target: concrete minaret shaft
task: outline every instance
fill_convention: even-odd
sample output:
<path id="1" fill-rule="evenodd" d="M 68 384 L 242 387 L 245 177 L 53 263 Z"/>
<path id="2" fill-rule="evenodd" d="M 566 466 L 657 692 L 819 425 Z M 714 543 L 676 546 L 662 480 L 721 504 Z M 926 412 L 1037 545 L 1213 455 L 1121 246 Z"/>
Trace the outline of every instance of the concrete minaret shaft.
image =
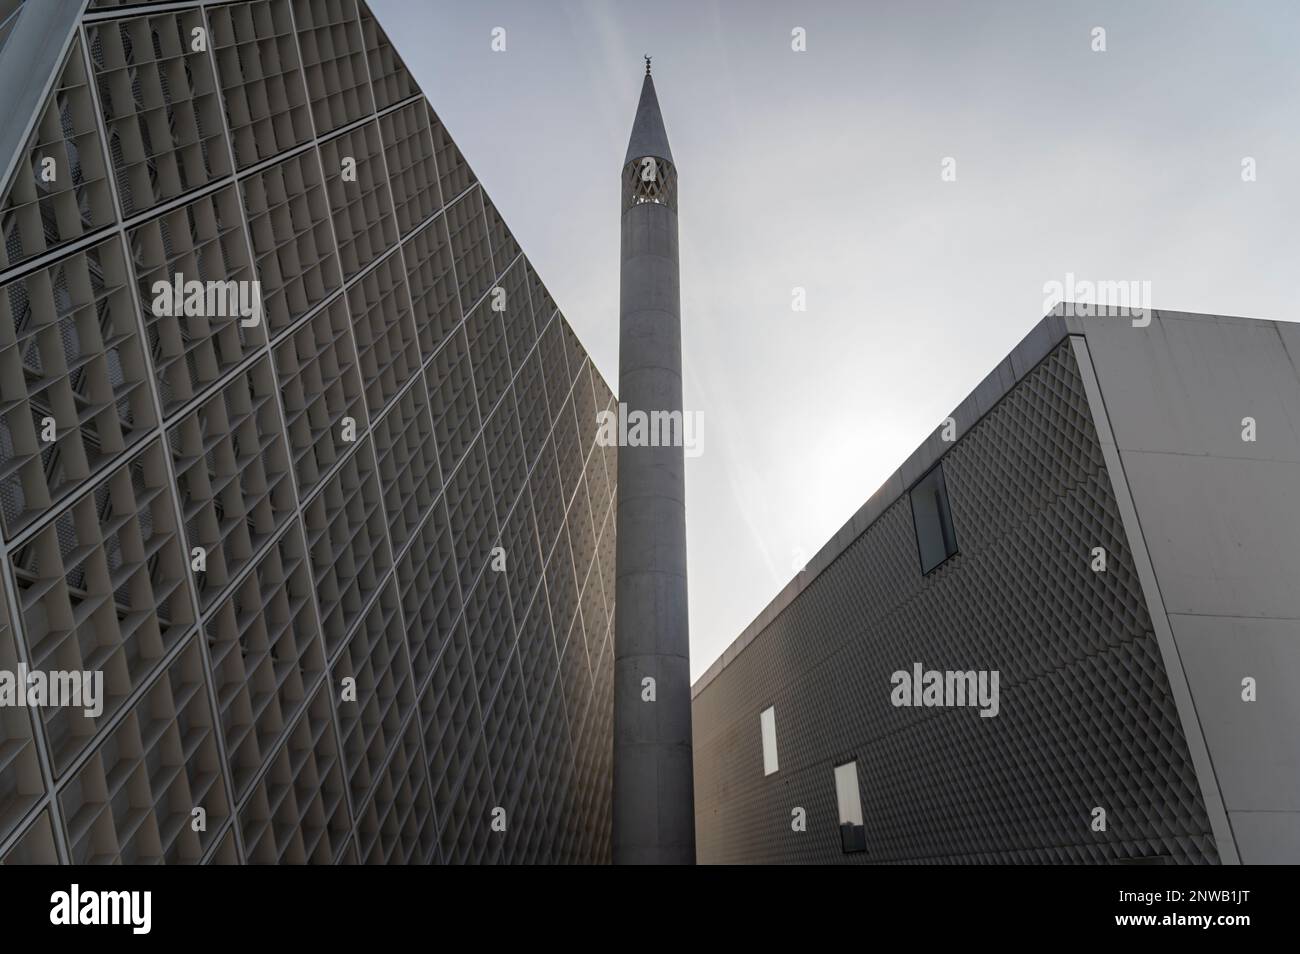
<path id="1" fill-rule="evenodd" d="M 691 709 L 689 663 L 677 202 L 677 177 L 647 59 L 646 73 L 622 173 L 619 399 L 632 423 L 641 411 L 652 421 L 673 420 L 676 434 L 671 446 L 647 446 L 632 425 L 620 437 L 618 454 L 613 791 L 613 862 L 694 864 L 695 858 Z"/>

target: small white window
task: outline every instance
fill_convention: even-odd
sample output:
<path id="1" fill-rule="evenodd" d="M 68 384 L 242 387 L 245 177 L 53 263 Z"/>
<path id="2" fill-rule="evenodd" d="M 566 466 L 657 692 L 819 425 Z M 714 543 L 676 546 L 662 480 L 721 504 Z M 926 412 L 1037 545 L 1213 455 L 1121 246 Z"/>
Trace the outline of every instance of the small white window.
<path id="1" fill-rule="evenodd" d="M 850 762 L 835 768 L 835 777 L 839 814 L 841 824 L 863 825 L 863 821 L 857 772 L 856 762 Z"/>
<path id="2" fill-rule="evenodd" d="M 778 771 L 778 759 L 774 707 L 767 707 L 760 715 L 764 768 L 765 777 Z"/>
<path id="3" fill-rule="evenodd" d="M 852 761 L 835 767 L 834 771 L 842 844 L 842 849 L 845 853 L 865 851 L 866 846 L 856 762 Z"/>

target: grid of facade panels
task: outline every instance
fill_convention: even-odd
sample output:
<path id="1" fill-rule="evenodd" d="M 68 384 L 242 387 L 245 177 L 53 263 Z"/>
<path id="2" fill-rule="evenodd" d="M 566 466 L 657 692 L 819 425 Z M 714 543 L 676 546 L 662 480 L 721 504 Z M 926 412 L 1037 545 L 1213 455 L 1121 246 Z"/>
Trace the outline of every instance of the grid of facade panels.
<path id="1" fill-rule="evenodd" d="M 609 859 L 615 453 L 596 444 L 596 414 L 615 400 L 371 11 L 359 0 L 158 3 L 91 0 L 76 26 L 0 202 L 0 668 L 103 672 L 102 709 L 0 707 L 0 863 L 376 863 L 605 862 Z M 259 313 L 211 306 L 213 284 L 260 282 Z M 206 291 L 202 306 L 166 315 L 153 286 L 194 280 Z"/>

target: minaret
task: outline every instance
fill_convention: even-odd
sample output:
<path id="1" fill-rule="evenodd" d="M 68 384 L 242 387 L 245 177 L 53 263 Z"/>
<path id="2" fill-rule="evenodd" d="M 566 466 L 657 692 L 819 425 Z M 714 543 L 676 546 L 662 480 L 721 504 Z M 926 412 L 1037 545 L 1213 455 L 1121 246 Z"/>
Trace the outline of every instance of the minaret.
<path id="1" fill-rule="evenodd" d="M 632 422 L 642 413 L 656 422 L 668 411 L 676 426 L 672 446 L 647 446 L 644 440 L 620 438 L 618 453 L 613 792 L 613 859 L 615 863 L 694 864 L 695 855 L 685 513 L 677 199 L 677 177 L 646 56 L 646 73 L 622 171 L 619 400 Z"/>

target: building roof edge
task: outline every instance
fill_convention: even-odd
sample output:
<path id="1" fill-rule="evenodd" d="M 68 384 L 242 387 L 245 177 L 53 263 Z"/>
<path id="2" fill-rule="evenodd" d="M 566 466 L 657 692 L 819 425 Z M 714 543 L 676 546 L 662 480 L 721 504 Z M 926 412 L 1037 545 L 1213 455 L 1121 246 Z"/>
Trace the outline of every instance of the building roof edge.
<path id="1" fill-rule="evenodd" d="M 692 685 L 693 700 L 802 593 L 811 582 L 833 562 L 953 446 L 1068 335 L 1086 335 L 1087 328 L 1101 321 L 1130 320 L 1127 316 L 1105 315 L 1075 316 L 1069 305 L 1046 315 L 950 414 L 957 428 L 954 441 L 942 441 L 940 426 L 935 429 L 789 582 Z M 1209 320 L 1231 322 L 1256 322 L 1262 319 L 1199 314 L 1152 309 L 1153 320 Z"/>

